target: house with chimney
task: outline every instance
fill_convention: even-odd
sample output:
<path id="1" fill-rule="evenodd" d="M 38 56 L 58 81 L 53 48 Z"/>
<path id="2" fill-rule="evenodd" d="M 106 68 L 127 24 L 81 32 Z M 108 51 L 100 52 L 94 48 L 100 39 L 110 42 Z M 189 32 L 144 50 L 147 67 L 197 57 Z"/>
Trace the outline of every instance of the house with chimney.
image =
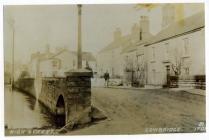
<path id="1" fill-rule="evenodd" d="M 111 42 L 104 48 L 100 51 L 98 52 L 97 59 L 97 66 L 98 76 L 103 76 L 105 72 L 107 72 L 109 73 L 111 78 L 122 78 L 123 76 L 123 70 L 124 64 L 122 60 L 123 60 L 123 56 L 121 54 L 122 50 L 126 47 L 130 45 L 136 34 L 132 32 L 131 34 L 123 36 L 121 32 L 120 28 L 116 28 L 116 29 L 114 32 L 114 37 L 112 42 Z"/>
<path id="2" fill-rule="evenodd" d="M 149 19 L 147 16 L 142 16 L 140 17 L 139 26 L 140 24 L 139 28 L 137 28 L 133 26 L 132 28 L 132 32 L 134 31 L 137 37 L 135 41 L 136 42 L 133 42 L 128 46 L 124 48 L 121 54 L 122 54 L 124 63 L 124 82 L 126 85 L 139 86 L 143 86 L 145 82 L 145 74 L 146 70 L 144 58 L 144 49 L 140 46 L 145 44 L 145 42 L 153 36 L 150 32 L 149 27 L 150 26 Z"/>
<path id="3" fill-rule="evenodd" d="M 57 48 L 54 52 L 50 51 L 50 49 L 48 45 L 45 52 L 37 52 L 31 55 L 31 59 L 29 65 L 30 70 L 29 70 L 31 77 L 62 77 L 66 71 L 77 68 L 77 53 L 66 48 Z M 96 59 L 91 52 L 83 52 L 82 55 L 82 66 L 83 68 L 87 68 L 87 67 L 93 71 L 94 72 L 96 72 Z"/>
<path id="4" fill-rule="evenodd" d="M 136 43 L 137 47 L 127 48 L 126 52 L 135 52 L 136 57 L 138 58 L 131 62 L 137 62 L 133 65 L 135 65 L 136 73 L 134 70 L 132 73 L 132 77 L 134 74 L 134 80 L 139 82 L 140 85 L 144 85 L 149 86 L 149 85 L 162 87 L 167 84 L 168 80 L 167 78 L 168 74 L 172 77 L 177 75 L 178 81 L 179 86 L 189 86 L 194 85 L 195 82 L 194 77 L 199 76 L 204 78 L 205 73 L 204 54 L 204 16 L 204 12 L 199 12 L 190 16 L 185 18 L 184 13 L 184 6 L 181 4 L 166 4 L 162 6 L 162 24 L 161 31 L 155 35 L 147 38 L 143 40 Z"/>
<path id="5" fill-rule="evenodd" d="M 151 35 L 148 29 L 149 24 L 149 20 L 147 16 L 141 16 L 140 19 L 139 23 L 136 23 L 132 26 L 130 34 L 126 35 L 122 35 L 120 28 L 117 28 L 114 32 L 114 38 L 112 42 L 110 43 L 105 47 L 98 53 L 97 62 L 97 67 L 98 75 L 102 77 L 104 73 L 107 72 L 109 73 L 111 78 L 117 78 L 124 79 L 124 81 L 130 81 L 132 74 L 132 73 L 128 70 L 133 68 L 131 67 L 135 67 L 135 63 L 137 58 L 136 51 L 137 50 L 136 43 L 150 37 Z"/>
<path id="6" fill-rule="evenodd" d="M 160 86 L 167 84 L 167 75 L 174 75 L 178 76 L 179 80 L 180 80 L 179 85 L 186 86 L 191 86 L 194 82 L 194 77 L 200 75 L 205 75 L 205 29 L 204 12 L 200 12 L 189 17 L 176 21 L 172 22 L 169 26 L 165 28 L 155 36 L 147 43 L 145 45 L 147 52 L 147 60 L 148 67 L 147 84 L 151 85 Z"/>
<path id="7" fill-rule="evenodd" d="M 139 40 L 134 44 L 132 44 L 123 49 L 122 53 L 124 57 L 124 64 L 125 68 L 124 77 L 124 82 L 130 84 L 133 86 L 154 86 L 161 87 L 168 84 L 168 81 L 173 80 L 167 78 L 172 76 L 176 77 L 178 87 L 193 87 L 197 85 L 197 81 L 205 81 L 205 35 L 204 12 L 202 11 L 195 13 L 190 16 L 186 17 L 184 15 L 184 8 L 183 4 L 166 4 L 162 6 L 162 24 L 161 31 L 155 35 L 149 34 L 149 23 L 146 17 L 142 17 L 141 24 L 144 30 L 140 30 L 139 35 Z"/>

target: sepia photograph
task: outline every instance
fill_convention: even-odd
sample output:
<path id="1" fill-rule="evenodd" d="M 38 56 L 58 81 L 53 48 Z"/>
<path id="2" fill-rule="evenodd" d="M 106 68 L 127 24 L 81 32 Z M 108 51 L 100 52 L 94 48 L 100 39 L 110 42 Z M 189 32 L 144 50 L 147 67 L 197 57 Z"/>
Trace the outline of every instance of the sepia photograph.
<path id="1" fill-rule="evenodd" d="M 4 124 L 5 136 L 15 136 L 62 135 L 66 136 L 75 135 L 135 135 L 187 133 L 206 133 L 206 78 L 205 55 L 205 3 L 145 3 L 119 4 L 76 4 L 32 5 L 3 5 L 3 28 L 4 86 Z"/>

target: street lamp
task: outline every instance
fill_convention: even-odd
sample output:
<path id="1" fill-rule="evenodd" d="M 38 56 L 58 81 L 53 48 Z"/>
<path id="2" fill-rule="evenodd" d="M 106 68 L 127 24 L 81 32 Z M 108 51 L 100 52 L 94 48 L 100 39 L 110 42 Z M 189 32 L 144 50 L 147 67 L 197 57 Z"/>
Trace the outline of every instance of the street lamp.
<path id="1" fill-rule="evenodd" d="M 12 72 L 11 76 L 12 74 L 11 79 L 12 77 L 11 82 L 11 86 L 12 90 L 13 88 L 14 84 L 13 86 L 14 82 L 14 48 L 15 42 L 14 44 L 15 38 L 15 26 L 14 28 L 15 21 L 12 19 L 11 18 L 8 22 L 8 23 L 12 29 Z"/>
<path id="2" fill-rule="evenodd" d="M 77 68 L 80 69 L 82 68 L 82 41 L 81 38 L 82 40 L 81 35 L 82 37 L 81 30 L 81 21 L 82 9 L 82 5 L 80 4 L 77 5 L 78 9 L 78 40 L 77 55 Z"/>

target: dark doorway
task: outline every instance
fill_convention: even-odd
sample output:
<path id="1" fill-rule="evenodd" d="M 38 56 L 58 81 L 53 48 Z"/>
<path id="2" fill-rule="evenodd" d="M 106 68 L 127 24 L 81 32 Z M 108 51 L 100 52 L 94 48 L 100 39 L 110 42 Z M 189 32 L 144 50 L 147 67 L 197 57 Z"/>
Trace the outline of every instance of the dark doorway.
<path id="1" fill-rule="evenodd" d="M 56 108 L 56 126 L 59 127 L 59 128 L 64 126 L 65 124 L 65 104 L 64 99 L 62 95 L 60 95 L 57 101 Z"/>

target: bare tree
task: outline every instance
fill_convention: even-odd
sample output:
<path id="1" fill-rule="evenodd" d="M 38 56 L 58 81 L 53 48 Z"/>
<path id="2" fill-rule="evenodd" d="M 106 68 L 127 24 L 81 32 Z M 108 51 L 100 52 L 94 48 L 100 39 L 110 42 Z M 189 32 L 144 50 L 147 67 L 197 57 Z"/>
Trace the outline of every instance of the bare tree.
<path id="1" fill-rule="evenodd" d="M 143 86 L 142 85 L 144 84 L 145 78 L 145 64 L 143 60 L 139 61 L 141 62 L 137 62 L 137 68 L 136 69 L 137 73 L 137 77 L 139 81 L 139 85 Z"/>
<path id="2" fill-rule="evenodd" d="M 175 48 L 174 55 L 174 62 L 171 62 L 171 67 L 175 75 L 175 76 L 179 76 L 181 73 L 182 66 L 183 64 L 182 57 L 182 53 L 180 52 L 176 49 Z"/>
<path id="3" fill-rule="evenodd" d="M 127 55 L 125 62 L 125 69 L 124 70 L 126 74 L 126 80 L 127 82 L 132 84 L 134 80 L 134 72 L 135 72 L 134 68 L 134 64 L 132 63 L 134 63 L 132 58 L 129 58 Z"/>

